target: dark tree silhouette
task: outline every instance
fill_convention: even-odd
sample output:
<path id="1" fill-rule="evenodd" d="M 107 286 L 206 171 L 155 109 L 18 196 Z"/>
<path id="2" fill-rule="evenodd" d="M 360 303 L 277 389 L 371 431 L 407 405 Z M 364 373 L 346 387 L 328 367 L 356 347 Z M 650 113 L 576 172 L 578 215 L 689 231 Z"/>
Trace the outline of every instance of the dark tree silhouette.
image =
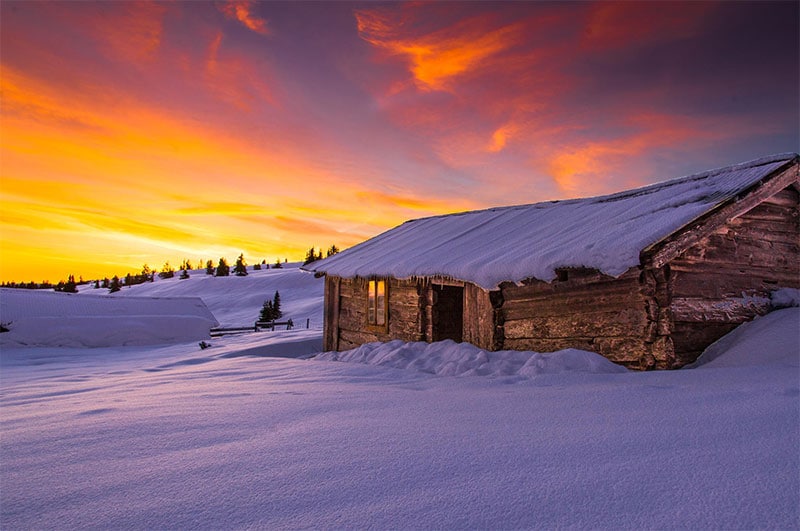
<path id="1" fill-rule="evenodd" d="M 237 276 L 247 276 L 248 274 L 245 261 L 242 252 L 237 259 L 234 269 L 234 274 Z"/>
<path id="2" fill-rule="evenodd" d="M 119 277 L 115 275 L 111 280 L 110 284 L 109 285 L 109 293 L 113 293 L 121 290 L 121 285 Z"/>
<path id="3" fill-rule="evenodd" d="M 273 310 L 273 319 L 278 319 L 282 317 L 281 304 L 280 295 L 278 291 L 276 291 L 272 302 Z"/>
<path id="4" fill-rule="evenodd" d="M 219 263 L 217 267 L 215 276 L 219 277 L 222 276 L 229 276 L 230 272 L 230 267 L 227 263 L 226 259 L 223 257 L 219 259 Z"/>
<path id="5" fill-rule="evenodd" d="M 266 300 L 263 304 L 260 313 L 259 317 L 259 321 L 274 321 L 274 311 L 273 304 L 271 300 Z"/>

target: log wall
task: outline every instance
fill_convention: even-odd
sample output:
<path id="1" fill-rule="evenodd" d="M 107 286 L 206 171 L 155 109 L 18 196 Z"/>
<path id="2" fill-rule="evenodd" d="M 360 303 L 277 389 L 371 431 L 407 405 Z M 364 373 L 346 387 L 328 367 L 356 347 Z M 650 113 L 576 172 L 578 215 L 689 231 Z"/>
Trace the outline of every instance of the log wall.
<path id="1" fill-rule="evenodd" d="M 708 345 L 740 324 L 769 310 L 769 293 L 779 287 L 800 288 L 800 218 L 798 214 L 798 192 L 793 187 L 789 187 L 728 222 L 670 262 L 670 308 L 675 352 L 680 365 L 694 361 Z"/>
<path id="2" fill-rule="evenodd" d="M 594 270 L 564 270 L 562 278 L 549 283 L 533 280 L 522 286 L 505 283 L 502 287 L 503 349 L 549 352 L 567 348 L 577 348 L 596 352 L 615 362 L 637 369 L 666 368 L 671 365 L 671 349 L 663 335 L 659 342 L 658 325 L 659 311 L 653 300 L 656 294 L 655 280 L 650 284 L 635 268 L 618 278 L 612 278 Z"/>

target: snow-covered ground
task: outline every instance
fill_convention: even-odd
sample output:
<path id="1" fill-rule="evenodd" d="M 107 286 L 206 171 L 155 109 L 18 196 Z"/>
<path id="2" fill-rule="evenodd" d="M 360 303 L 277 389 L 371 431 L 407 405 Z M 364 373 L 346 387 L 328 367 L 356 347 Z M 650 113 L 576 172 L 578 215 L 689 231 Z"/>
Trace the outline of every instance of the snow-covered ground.
<path id="1" fill-rule="evenodd" d="M 797 529 L 800 522 L 800 308 L 781 309 L 742 327 L 711 347 L 695 368 L 669 372 L 631 373 L 587 352 L 573 351 L 552 354 L 490 353 L 456 343 L 366 345 L 348 353 L 320 354 L 322 281 L 290 269 L 256 273 L 244 278 L 212 278 L 197 274 L 184 281 L 166 280 L 131 288 L 116 296 L 201 297 L 219 321 L 227 325 L 249 324 L 265 299 L 279 289 L 289 318 L 312 318 L 312 328 L 229 336 L 208 341 L 212 346 L 202 351 L 196 342 L 156 346 L 85 348 L 1 348 L 0 362 L 0 529 L 32 529 L 431 528 L 636 528 Z"/>

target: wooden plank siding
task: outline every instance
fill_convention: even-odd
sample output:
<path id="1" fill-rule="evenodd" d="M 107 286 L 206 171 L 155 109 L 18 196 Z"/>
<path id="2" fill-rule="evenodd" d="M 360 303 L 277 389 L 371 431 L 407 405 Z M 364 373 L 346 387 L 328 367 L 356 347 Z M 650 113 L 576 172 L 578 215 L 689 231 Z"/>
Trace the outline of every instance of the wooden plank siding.
<path id="1" fill-rule="evenodd" d="M 504 339 L 502 348 L 514 350 L 529 350 L 548 352 L 566 348 L 577 348 L 596 352 L 611 360 L 636 369 L 665 368 L 671 366 L 671 350 L 665 338 L 655 344 L 659 334 L 658 319 L 663 316 L 655 306 L 656 283 L 651 284 L 634 268 L 617 279 L 594 270 L 572 269 L 562 272 L 563 280 L 555 280 L 551 283 L 533 280 L 522 286 L 507 283 L 502 286 L 503 302 L 502 306 Z"/>
<path id="2" fill-rule="evenodd" d="M 775 195 L 765 199 L 750 210 L 728 221 L 671 261 L 671 298 L 670 305 L 675 353 L 680 364 L 689 363 L 698 357 L 707 345 L 718 339 L 739 324 L 769 311 L 769 293 L 778 287 L 800 288 L 800 220 L 798 209 L 798 191 L 793 187 L 788 187 Z"/>

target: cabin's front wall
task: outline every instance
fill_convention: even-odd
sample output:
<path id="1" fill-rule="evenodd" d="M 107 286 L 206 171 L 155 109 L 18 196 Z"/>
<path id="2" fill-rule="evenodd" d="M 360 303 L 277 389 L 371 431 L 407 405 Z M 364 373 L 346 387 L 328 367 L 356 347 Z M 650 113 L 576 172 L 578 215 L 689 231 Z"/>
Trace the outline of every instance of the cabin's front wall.
<path id="1" fill-rule="evenodd" d="M 502 308 L 504 339 L 502 348 L 512 350 L 526 350 L 549 352 L 567 348 L 574 348 L 593 351 L 613 361 L 635 369 L 668 368 L 672 366 L 672 353 L 669 338 L 660 333 L 656 285 L 635 268 L 615 279 L 593 270 L 567 270 L 562 275 L 562 280 L 555 280 L 550 283 L 533 280 L 521 286 L 506 283 L 502 287 Z"/>
<path id="2" fill-rule="evenodd" d="M 368 280 L 330 277 L 326 279 L 326 309 L 324 343 L 324 350 L 348 350 L 365 343 L 398 339 L 405 341 L 424 341 L 424 324 L 421 309 L 421 293 L 417 283 L 410 280 L 384 279 L 387 284 L 388 319 L 384 326 L 369 325 L 368 320 Z"/>
<path id="3" fill-rule="evenodd" d="M 707 346 L 740 324 L 768 311 L 770 293 L 779 287 L 800 288 L 800 229 L 798 211 L 798 193 L 792 186 L 757 205 L 744 214 L 731 220 L 669 263 L 669 291 L 672 335 L 675 351 L 679 364 L 689 363 L 695 360 Z"/>

